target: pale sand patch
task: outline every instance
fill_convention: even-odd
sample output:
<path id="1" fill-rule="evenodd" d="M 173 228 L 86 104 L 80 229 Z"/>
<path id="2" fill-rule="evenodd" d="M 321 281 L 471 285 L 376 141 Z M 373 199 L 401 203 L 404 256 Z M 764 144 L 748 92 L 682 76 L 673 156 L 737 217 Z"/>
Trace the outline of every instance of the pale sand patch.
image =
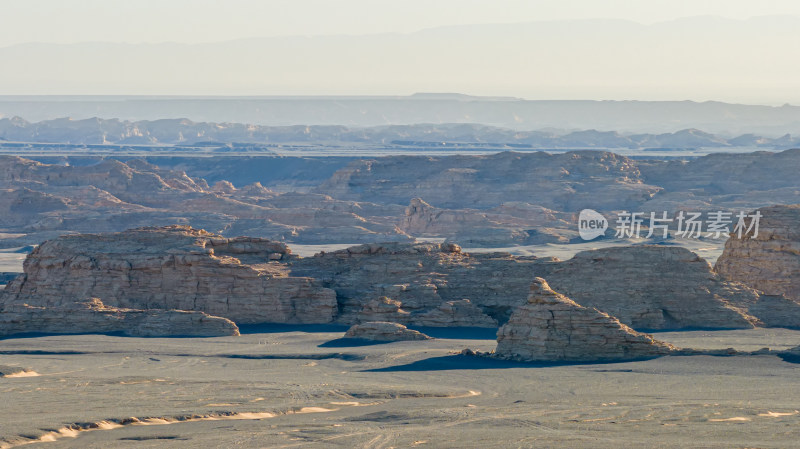
<path id="1" fill-rule="evenodd" d="M 321 407 L 303 407 L 298 410 L 289 413 L 299 414 L 308 413 L 315 413 L 332 412 L 337 410 L 339 409 L 329 409 Z"/>
<path id="2" fill-rule="evenodd" d="M 330 402 L 331 405 L 335 405 L 352 406 L 354 407 L 369 406 L 382 404 L 384 402 L 377 401 L 373 402 L 369 402 L 363 403 L 355 401 L 345 401 L 341 402 Z"/>
<path id="3" fill-rule="evenodd" d="M 709 422 L 742 422 L 751 421 L 751 418 L 745 417 L 733 417 L 729 418 L 723 418 L 709 419 Z"/>
<path id="4" fill-rule="evenodd" d="M 792 412 L 775 412 L 769 411 L 765 413 L 761 413 L 757 415 L 759 416 L 766 417 L 777 417 L 792 416 L 800 414 L 800 411 L 796 410 Z"/>
<path id="5" fill-rule="evenodd" d="M 0 449 L 7 449 L 36 443 L 55 442 L 63 438 L 76 438 L 82 433 L 100 430 L 111 430 L 129 426 L 156 426 L 204 421 L 233 420 L 257 420 L 273 418 L 282 414 L 286 415 L 331 412 L 339 410 L 313 406 L 309 406 L 294 410 L 290 410 L 284 413 L 262 412 L 245 412 L 210 414 L 201 416 L 179 417 L 152 417 L 140 418 L 132 417 L 118 422 L 114 420 L 105 420 L 94 423 L 62 427 L 55 431 L 48 432 L 37 438 L 27 438 L 11 443 L 0 442 Z"/>

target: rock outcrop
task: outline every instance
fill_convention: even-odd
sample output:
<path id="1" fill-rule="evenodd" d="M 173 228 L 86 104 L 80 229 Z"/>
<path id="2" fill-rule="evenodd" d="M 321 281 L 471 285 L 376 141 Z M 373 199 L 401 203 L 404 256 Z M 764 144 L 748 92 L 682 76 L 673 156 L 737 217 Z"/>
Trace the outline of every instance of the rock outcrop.
<path id="1" fill-rule="evenodd" d="M 37 376 L 40 375 L 30 368 L 18 366 L 14 366 L 0 365 L 0 378 L 17 377 L 26 377 Z"/>
<path id="2" fill-rule="evenodd" d="M 412 242 L 413 237 L 438 237 L 469 247 L 497 247 L 569 241 L 577 237 L 576 212 L 587 206 L 605 213 L 623 210 L 676 212 L 688 208 L 698 212 L 747 210 L 766 205 L 800 203 L 794 170 L 800 160 L 800 150 L 780 152 L 706 156 L 693 161 L 639 161 L 603 151 L 579 151 L 560 154 L 509 152 L 476 156 L 391 156 L 353 162 L 346 167 L 325 158 L 259 157 L 214 158 L 213 165 L 203 158 L 150 157 L 158 166 L 139 160 L 123 161 L 101 156 L 87 164 L 89 157 L 64 156 L 64 164 L 45 164 L 14 156 L 0 156 L 0 225 L 4 230 L 0 243 L 4 248 L 34 244 L 66 233 L 115 232 L 135 227 L 186 224 L 227 236 L 248 235 L 301 244 L 348 244 L 390 241 Z M 285 192 L 300 187 L 303 192 Z"/>
<path id="3" fill-rule="evenodd" d="M 382 321 L 387 322 L 408 323 L 410 320 L 410 313 L 402 309 L 402 303 L 382 295 L 380 298 L 367 302 L 358 313 L 358 322 Z"/>
<path id="4" fill-rule="evenodd" d="M 569 214 L 555 212 L 540 206 L 520 202 L 505 203 L 495 208 L 487 210 L 465 209 L 438 209 L 419 198 L 414 198 L 405 210 L 405 214 L 398 227 L 408 234 L 420 237 L 443 237 L 460 244 L 475 247 L 508 246 L 514 244 L 524 245 L 557 242 L 566 243 L 576 232 L 565 229 L 569 227 Z"/>
<path id="5" fill-rule="evenodd" d="M 86 302 L 75 302 L 46 307 L 23 304 L 10 304 L 0 309 L 0 337 L 22 333 L 72 334 L 77 333 L 117 333 L 128 336 L 147 337 L 190 336 L 194 337 L 229 336 L 239 335 L 238 327 L 228 319 L 209 315 L 202 312 L 174 310 L 142 310 L 108 307 L 95 297 Z"/>
<path id="6" fill-rule="evenodd" d="M 726 243 L 722 254 L 717 261 L 715 270 L 727 279 L 743 283 L 769 295 L 782 295 L 796 302 L 800 302 L 800 204 L 788 206 L 775 206 L 758 209 L 761 217 L 757 236 L 751 231 L 740 238 L 733 233 Z"/>
<path id="7" fill-rule="evenodd" d="M 713 272 L 707 261 L 680 247 L 656 246 L 617 247 L 583 252 L 566 261 L 514 256 L 504 253 L 466 253 L 449 245 L 428 243 L 409 244 L 387 243 L 364 245 L 290 261 L 292 274 L 320 279 L 324 285 L 336 291 L 340 313 L 337 319 L 342 323 L 351 324 L 368 319 L 382 319 L 414 325 L 429 325 L 435 322 L 439 325 L 490 325 L 487 317 L 501 324 L 507 321 L 514 308 L 525 303 L 530 279 L 535 276 L 543 277 L 555 288 L 587 307 L 594 307 L 620 319 L 624 323 L 636 329 L 725 328 L 747 328 L 760 323 L 747 309 L 759 303 L 758 293 L 740 284 L 725 281 Z M 436 310 L 443 306 L 450 310 L 467 297 L 470 301 L 470 307 L 456 307 L 461 311 L 458 319 L 451 311 Z M 394 302 L 366 305 L 371 301 L 382 296 L 388 296 Z M 468 319 L 461 312 L 468 312 Z"/>
<path id="8" fill-rule="evenodd" d="M 408 241 L 412 239 L 396 226 L 404 208 L 335 200 L 326 195 L 291 192 L 277 193 L 257 184 L 238 189 L 231 182 L 219 180 L 211 188 L 204 179 L 188 177 L 183 171 L 163 169 L 140 160 L 122 162 L 112 159 L 101 159 L 95 164 L 80 163 L 73 165 L 45 164 L 15 156 L 0 156 L 0 224 L 6 233 L 25 234 L 14 238 L 1 238 L 0 245 L 11 247 L 39 243 L 56 235 L 87 232 L 115 232 L 137 227 L 176 224 L 188 224 L 230 236 L 248 235 L 301 243 L 352 243 L 378 241 Z"/>
<path id="9" fill-rule="evenodd" d="M 290 262 L 292 275 L 313 277 L 322 281 L 323 285 L 336 291 L 339 308 L 337 321 L 348 324 L 375 319 L 395 321 L 412 325 L 429 325 L 433 322 L 443 326 L 484 325 L 507 320 L 511 310 L 525 301 L 527 285 L 538 260 L 534 257 L 514 257 L 506 253 L 478 254 L 465 254 L 457 245 L 432 243 L 403 244 L 399 243 L 377 243 L 356 246 L 342 250 L 317 254 L 313 257 L 295 259 Z M 384 296 L 392 299 L 374 301 Z"/>
<path id="10" fill-rule="evenodd" d="M 546 279 L 553 288 L 586 307 L 593 307 L 619 319 L 623 323 L 637 329 L 726 328 L 749 328 L 759 321 L 740 306 L 758 302 L 757 293 L 739 284 L 727 282 L 716 274 L 708 262 L 689 250 L 679 247 L 655 245 L 644 246 L 616 247 L 580 252 L 570 260 L 542 265 L 536 274 Z"/>
<path id="11" fill-rule="evenodd" d="M 415 325 L 437 327 L 483 327 L 496 328 L 498 324 L 497 320 L 487 315 L 478 307 L 468 299 L 445 301 L 440 306 L 433 310 L 422 314 L 414 320 Z"/>
<path id="12" fill-rule="evenodd" d="M 527 303 L 515 310 L 508 322 L 498 330 L 498 343 L 494 355 L 499 358 L 533 362 L 586 362 L 631 360 L 655 357 L 668 354 L 677 348 L 655 340 L 651 336 L 636 332 L 615 318 L 595 309 L 583 307 L 565 296 L 552 290 L 544 279 L 536 278 L 531 285 Z"/>
<path id="13" fill-rule="evenodd" d="M 375 322 L 373 321 L 355 325 L 349 328 L 345 335 L 345 338 L 354 338 L 378 341 L 395 341 L 424 340 L 431 339 L 426 335 L 414 330 L 409 329 L 401 324 L 389 322 Z"/>
<path id="14" fill-rule="evenodd" d="M 257 238 L 227 238 L 182 226 L 143 228 L 120 233 L 63 236 L 47 242 L 33 251 L 25 262 L 25 273 L 8 284 L 2 296 L 3 307 L 70 308 L 91 298 L 99 298 L 105 307 L 135 311 L 176 310 L 203 312 L 210 316 L 227 318 L 239 324 L 258 323 L 340 323 L 349 325 L 371 321 L 387 321 L 419 326 L 464 326 L 495 327 L 506 322 L 515 308 L 526 303 L 530 279 L 535 276 L 546 278 L 550 285 L 586 307 L 594 307 L 637 329 L 744 328 L 756 325 L 791 326 L 800 318 L 800 307 L 779 296 L 762 295 L 751 288 L 721 279 L 706 261 L 686 249 L 666 246 L 617 247 L 579 253 L 569 261 L 512 256 L 506 253 L 465 253 L 454 243 L 386 243 L 362 245 L 305 258 L 295 257 L 283 243 Z"/>
<path id="15" fill-rule="evenodd" d="M 327 323 L 334 319 L 337 309 L 335 293 L 312 278 L 289 276 L 285 262 L 294 257 L 284 244 L 257 238 L 227 238 L 180 225 L 162 228 L 143 228 L 119 233 L 64 236 L 44 243 L 30 254 L 24 264 L 24 273 L 8 285 L 1 298 L 6 307 L 24 305 L 56 309 L 90 298 L 99 298 L 105 306 L 120 309 L 194 311 L 227 318 L 238 323 Z"/>
<path id="16" fill-rule="evenodd" d="M 528 202 L 535 199 L 537 205 L 560 211 L 578 211 L 589 206 L 599 210 L 636 209 L 662 188 L 643 183 L 635 161 L 612 153 L 597 151 L 577 151 L 562 154 L 505 152 L 491 155 L 442 157 L 391 157 L 357 161 L 338 171 L 315 190 L 340 199 L 378 203 L 407 204 L 414 198 L 423 198 L 436 207 L 458 209 L 468 208 L 487 209 L 509 202 Z M 409 224 L 417 225 L 413 219 Z"/>

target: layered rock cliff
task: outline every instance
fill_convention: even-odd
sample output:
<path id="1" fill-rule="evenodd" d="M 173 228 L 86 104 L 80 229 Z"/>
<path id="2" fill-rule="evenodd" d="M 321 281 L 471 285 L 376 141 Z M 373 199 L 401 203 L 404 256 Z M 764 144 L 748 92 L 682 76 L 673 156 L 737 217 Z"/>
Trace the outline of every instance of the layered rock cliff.
<path id="1" fill-rule="evenodd" d="M 472 325 L 492 327 L 494 322 L 505 323 L 515 308 L 525 303 L 530 280 L 535 276 L 545 277 L 551 285 L 587 307 L 594 307 L 616 317 L 629 326 L 642 329 L 721 328 L 748 328 L 756 324 L 781 325 L 773 322 L 764 323 L 747 310 L 764 306 L 758 293 L 740 284 L 725 281 L 713 272 L 709 263 L 684 248 L 663 246 L 620 247 L 581 252 L 568 261 L 512 256 L 506 253 L 465 253 L 453 244 L 369 244 L 291 261 L 291 270 L 294 275 L 316 277 L 337 293 L 341 321 L 347 323 L 369 320 L 386 320 L 415 325 L 429 325 L 436 322 L 446 325 Z M 794 315 L 800 317 L 800 309 Z"/>
<path id="2" fill-rule="evenodd" d="M 758 302 L 757 293 L 738 284 L 727 282 L 718 276 L 707 261 L 685 248 L 659 245 L 615 247 L 580 252 L 568 261 L 546 264 L 536 274 L 545 278 L 552 287 L 584 306 L 597 308 L 617 318 L 622 322 L 636 329 L 724 328 L 750 328 L 759 321 L 736 304 Z"/>
<path id="3" fill-rule="evenodd" d="M 537 259 L 533 257 L 513 257 L 506 253 L 484 254 L 466 254 L 457 245 L 430 243 L 402 244 L 398 242 L 362 245 L 332 252 L 324 252 L 311 257 L 291 260 L 291 275 L 314 277 L 322 281 L 325 286 L 336 291 L 339 307 L 338 321 L 349 324 L 361 321 L 384 320 L 396 321 L 403 324 L 420 325 L 476 326 L 495 327 L 497 322 L 505 321 L 513 308 L 525 301 L 525 290 Z"/>
<path id="4" fill-rule="evenodd" d="M 703 259 L 683 248 L 663 246 L 618 247 L 584 252 L 567 261 L 512 256 L 506 253 L 465 253 L 455 244 L 422 243 L 412 244 L 390 243 L 362 245 L 305 258 L 294 257 L 285 244 L 258 238 L 228 238 L 182 226 L 142 228 L 120 233 L 64 236 L 40 245 L 25 261 L 25 273 L 8 284 L 1 301 L 6 312 L 21 313 L 60 309 L 71 310 L 97 297 L 105 309 L 127 311 L 185 310 L 229 319 L 237 323 L 356 323 L 380 320 L 418 326 L 464 326 L 495 327 L 506 322 L 516 308 L 526 303 L 531 278 L 538 276 L 586 307 L 593 307 L 619 319 L 623 323 L 637 329 L 743 328 L 755 325 L 791 326 L 800 319 L 800 306 L 780 296 L 767 296 L 743 285 L 722 280 Z"/>
<path id="5" fill-rule="evenodd" d="M 767 207 L 757 210 L 761 215 L 757 236 L 754 229 L 740 238 L 733 233 L 727 241 L 723 252 L 717 261 L 715 270 L 725 278 L 744 283 L 769 295 L 781 295 L 800 303 L 800 204 L 796 205 Z"/>
<path id="6" fill-rule="evenodd" d="M 286 269 L 285 261 L 293 257 L 284 244 L 257 238 L 227 238 L 182 226 L 173 226 L 164 228 L 143 228 L 119 233 L 64 236 L 44 243 L 31 253 L 24 263 L 24 273 L 8 285 L 2 296 L 6 309 L 23 305 L 55 309 L 91 298 L 99 298 L 105 306 L 119 309 L 195 311 L 226 318 L 239 323 L 324 323 L 332 321 L 336 314 L 336 297 L 333 291 L 322 287 L 317 280 L 306 277 L 290 277 Z"/>
<path id="7" fill-rule="evenodd" d="M 62 334 L 85 333 L 117 333 L 128 336 L 151 337 L 180 336 L 232 336 L 239 335 L 238 327 L 228 319 L 209 315 L 203 312 L 174 310 L 142 310 L 111 307 L 105 305 L 96 297 L 84 302 L 64 302 L 55 306 L 38 306 L 17 303 L 0 305 L 0 336 L 4 336 L 23 333 L 47 333 Z"/>

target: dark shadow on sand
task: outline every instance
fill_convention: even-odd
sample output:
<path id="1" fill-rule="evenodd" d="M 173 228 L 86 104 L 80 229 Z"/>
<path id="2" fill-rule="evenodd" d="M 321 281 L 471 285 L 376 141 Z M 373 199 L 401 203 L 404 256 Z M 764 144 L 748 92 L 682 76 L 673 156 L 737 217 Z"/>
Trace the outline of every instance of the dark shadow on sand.
<path id="1" fill-rule="evenodd" d="M 320 354 L 223 354 L 213 355 L 213 357 L 236 359 L 259 360 L 317 360 L 338 359 L 346 361 L 359 361 L 364 360 L 366 356 L 357 354 L 339 353 L 324 353 Z"/>
<path id="2" fill-rule="evenodd" d="M 388 372 L 421 371 L 462 370 L 499 369 L 532 367 L 544 365 L 534 365 L 534 364 L 500 360 L 483 357 L 469 356 L 456 354 L 453 355 L 434 357 L 406 364 L 374 369 L 364 370 L 361 372 Z"/>
<path id="3" fill-rule="evenodd" d="M 241 334 L 276 333 L 298 332 L 315 333 L 345 333 L 350 326 L 335 324 L 280 324 L 266 323 L 264 324 L 244 324 L 238 325 Z"/>
<path id="4" fill-rule="evenodd" d="M 392 343 L 392 341 L 377 341 L 359 338 L 340 338 L 331 340 L 318 345 L 317 347 L 322 348 L 342 348 L 357 347 L 378 345 Z"/>
<path id="5" fill-rule="evenodd" d="M 800 364 L 800 355 L 796 354 L 786 353 L 778 353 L 777 356 L 786 362 L 796 364 Z"/>
<path id="6" fill-rule="evenodd" d="M 567 366 L 582 366 L 603 365 L 650 360 L 654 358 L 649 358 L 615 361 L 579 362 L 521 362 L 496 359 L 489 357 L 456 354 L 447 356 L 434 357 L 406 364 L 367 370 L 361 372 L 386 372 L 460 370 L 504 369 L 513 368 L 543 368 Z M 613 370 L 617 372 L 626 372 L 622 370 Z"/>
<path id="7" fill-rule="evenodd" d="M 436 327 L 408 326 L 409 329 L 415 330 L 434 338 L 441 339 L 485 340 L 496 340 L 497 336 L 497 328 L 463 327 Z"/>
<path id="8" fill-rule="evenodd" d="M 409 326 L 409 328 L 420 332 L 431 337 L 438 339 L 481 340 L 495 340 L 497 329 L 493 328 L 459 327 L 425 327 Z M 317 345 L 321 348 L 334 348 L 355 347 L 379 345 L 383 344 L 392 343 L 392 341 L 376 341 L 358 338 L 348 338 L 342 337 Z"/>

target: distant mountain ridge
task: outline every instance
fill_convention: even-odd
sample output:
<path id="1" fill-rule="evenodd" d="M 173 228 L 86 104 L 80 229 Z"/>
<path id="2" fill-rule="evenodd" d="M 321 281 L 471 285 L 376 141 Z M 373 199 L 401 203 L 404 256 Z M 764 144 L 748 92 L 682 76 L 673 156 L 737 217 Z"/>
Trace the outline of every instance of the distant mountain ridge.
<path id="1" fill-rule="evenodd" d="M 773 106 L 734 104 L 719 102 L 655 101 L 526 100 L 513 98 L 474 96 L 459 94 L 418 93 L 410 96 L 284 96 L 250 97 L 176 96 L 0 96 L 0 118 L 22 117 L 35 122 L 66 117 L 77 119 L 99 118 L 135 121 L 186 118 L 196 122 L 243 123 L 266 126 L 323 125 L 358 127 L 419 124 L 476 123 L 523 131 L 547 129 L 572 130 L 594 129 L 627 133 L 666 133 L 693 128 L 728 136 L 753 133 L 774 138 L 789 133 L 800 134 L 800 106 Z"/>
<path id="2" fill-rule="evenodd" d="M 695 129 L 686 129 L 671 133 L 649 134 L 626 134 L 614 131 L 587 130 L 559 133 L 548 131 L 517 131 L 512 129 L 476 124 L 425 124 L 364 127 L 330 126 L 264 126 L 236 123 L 195 122 L 187 119 L 166 119 L 151 121 L 128 121 L 98 118 L 79 120 L 65 118 L 32 123 L 18 117 L 0 120 L 0 141 L 77 144 L 164 145 L 202 144 L 207 142 L 265 144 L 300 143 L 361 144 L 437 147 L 468 146 L 488 147 L 499 146 L 534 148 L 589 148 L 674 149 L 712 147 L 756 147 L 768 149 L 784 149 L 800 147 L 800 138 L 787 134 L 776 139 L 750 134 L 729 138 Z"/>

